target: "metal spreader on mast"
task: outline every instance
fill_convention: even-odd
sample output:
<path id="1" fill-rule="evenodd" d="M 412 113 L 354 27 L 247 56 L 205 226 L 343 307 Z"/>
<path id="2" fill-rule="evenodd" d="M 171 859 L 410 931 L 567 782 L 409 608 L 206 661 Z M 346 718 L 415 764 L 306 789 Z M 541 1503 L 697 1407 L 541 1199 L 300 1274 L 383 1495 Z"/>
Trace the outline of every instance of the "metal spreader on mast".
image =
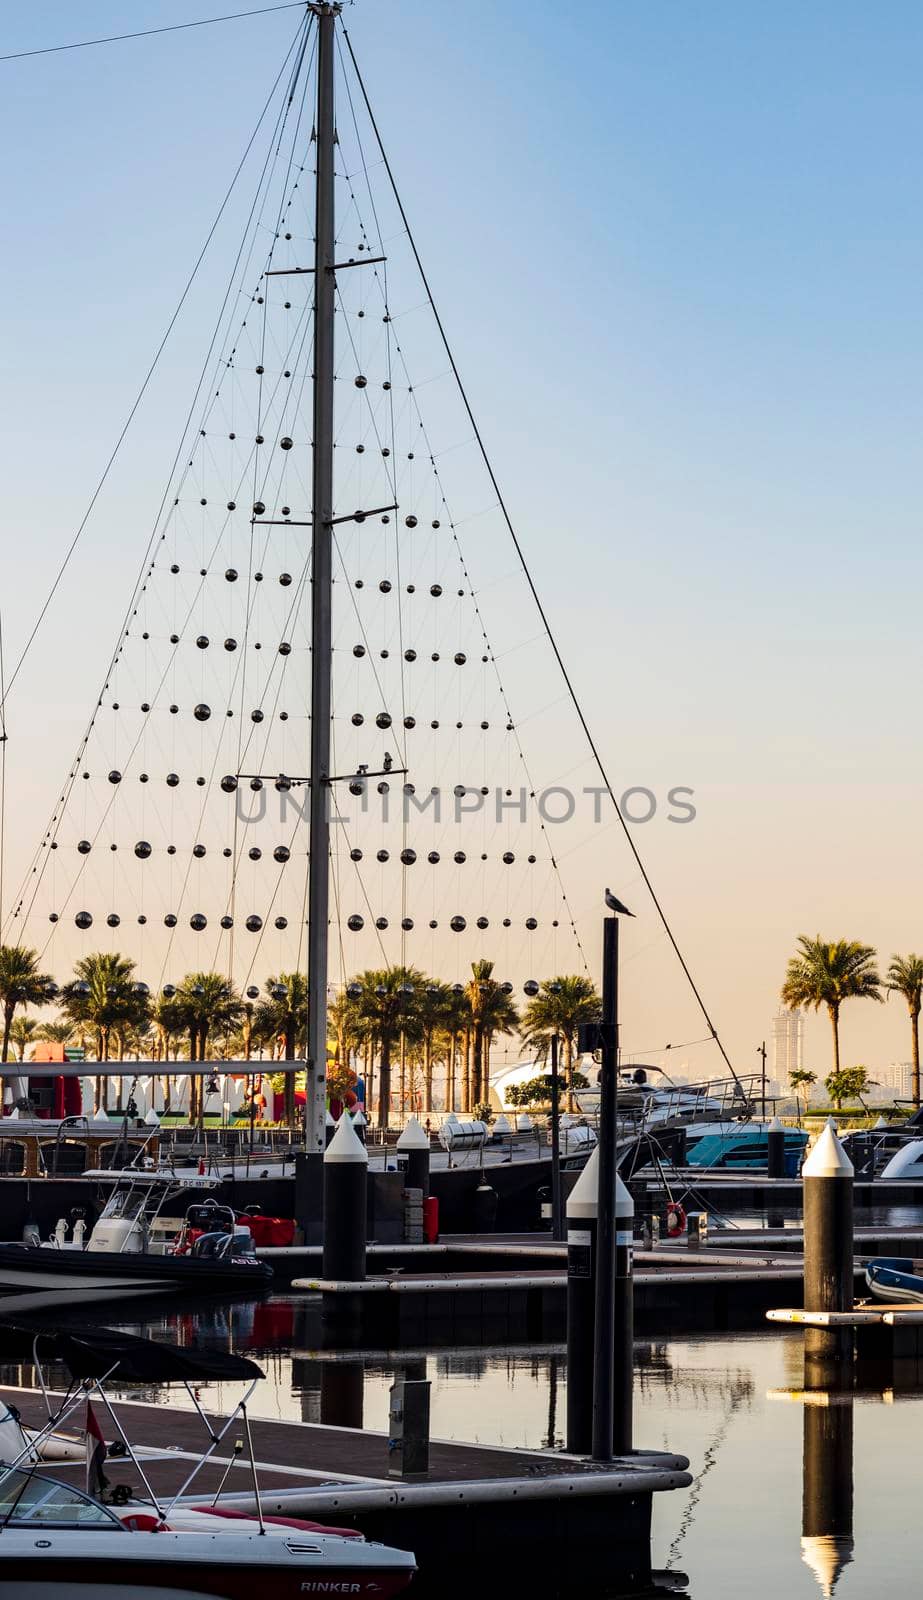
<path id="1" fill-rule="evenodd" d="M 317 19 L 317 50 L 315 283 L 313 403 L 312 552 L 312 618 L 310 844 L 308 899 L 308 1031 L 305 1127 L 306 1151 L 322 1156 L 325 1143 L 329 887 L 330 775 L 332 648 L 332 537 L 333 507 L 335 244 L 335 192 L 334 31 L 341 6 L 334 0 L 313 0 L 310 7 Z"/>

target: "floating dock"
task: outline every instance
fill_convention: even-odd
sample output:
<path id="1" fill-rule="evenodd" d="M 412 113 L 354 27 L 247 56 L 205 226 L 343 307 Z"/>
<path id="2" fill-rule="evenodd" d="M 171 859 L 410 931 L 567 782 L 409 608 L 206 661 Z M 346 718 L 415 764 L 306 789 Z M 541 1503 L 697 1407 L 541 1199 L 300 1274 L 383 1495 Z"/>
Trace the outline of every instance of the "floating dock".
<path id="1" fill-rule="evenodd" d="M 892 1305 L 879 1301 L 861 1303 L 849 1311 L 807 1311 L 795 1308 L 773 1308 L 766 1313 L 767 1320 L 773 1323 L 809 1328 L 852 1330 L 853 1354 L 859 1369 L 886 1368 L 894 1382 L 904 1389 L 923 1383 L 923 1307 L 900 1303 Z"/>
<path id="2" fill-rule="evenodd" d="M 564 1337 L 566 1316 L 566 1246 L 518 1242 L 488 1247 L 473 1243 L 420 1248 L 400 1266 L 388 1256 L 391 1270 L 382 1270 L 385 1258 L 370 1255 L 371 1274 L 359 1281 L 327 1279 L 318 1273 L 292 1279 L 293 1291 L 318 1294 L 333 1342 L 398 1347 L 409 1344 L 439 1346 L 522 1339 L 551 1341 Z M 769 1308 L 803 1301 L 803 1264 L 798 1257 L 739 1251 L 691 1250 L 684 1247 L 634 1253 L 634 1310 L 637 1333 L 658 1332 L 664 1327 L 701 1331 L 760 1328 Z"/>

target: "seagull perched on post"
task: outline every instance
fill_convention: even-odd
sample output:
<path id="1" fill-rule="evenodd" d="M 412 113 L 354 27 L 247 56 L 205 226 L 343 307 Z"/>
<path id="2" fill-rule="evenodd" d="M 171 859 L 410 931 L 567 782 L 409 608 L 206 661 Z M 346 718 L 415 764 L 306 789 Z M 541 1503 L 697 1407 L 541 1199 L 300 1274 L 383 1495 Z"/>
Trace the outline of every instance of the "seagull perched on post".
<path id="1" fill-rule="evenodd" d="M 634 916 L 616 897 L 607 886 L 605 893 L 605 901 L 608 908 L 617 914 L 629 916 Z"/>

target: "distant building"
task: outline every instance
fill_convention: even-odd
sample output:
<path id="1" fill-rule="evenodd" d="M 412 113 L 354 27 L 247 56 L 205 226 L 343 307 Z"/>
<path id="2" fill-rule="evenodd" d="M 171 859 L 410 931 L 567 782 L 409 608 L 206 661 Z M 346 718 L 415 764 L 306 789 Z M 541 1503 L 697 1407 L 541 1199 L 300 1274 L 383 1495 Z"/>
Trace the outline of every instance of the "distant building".
<path id="1" fill-rule="evenodd" d="M 772 1025 L 772 1075 L 779 1083 L 788 1087 L 791 1072 L 803 1069 L 803 1043 L 804 1021 L 803 1012 L 797 1008 L 790 1010 L 782 1008 L 774 1018 Z"/>
<path id="2" fill-rule="evenodd" d="M 892 1062 L 873 1069 L 872 1074 L 879 1091 L 875 1098 L 883 1100 L 910 1099 L 912 1090 L 912 1062 Z"/>

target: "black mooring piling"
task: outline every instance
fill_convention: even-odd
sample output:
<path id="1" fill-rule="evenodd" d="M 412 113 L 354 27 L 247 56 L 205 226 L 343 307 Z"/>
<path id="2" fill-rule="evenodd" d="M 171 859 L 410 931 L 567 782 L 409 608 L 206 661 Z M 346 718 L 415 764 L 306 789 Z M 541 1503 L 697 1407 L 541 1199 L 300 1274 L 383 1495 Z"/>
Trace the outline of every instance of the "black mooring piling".
<path id="1" fill-rule="evenodd" d="M 774 1116 L 767 1130 L 767 1176 L 771 1179 L 785 1177 L 785 1130 L 779 1118 Z"/>
<path id="2" fill-rule="evenodd" d="M 616 1222 L 616 1257 L 614 1291 L 614 1363 L 612 1448 L 615 1455 L 627 1454 L 633 1447 L 633 1244 L 634 1208 L 632 1197 L 620 1177 L 616 1174 L 615 1218 Z"/>
<path id="3" fill-rule="evenodd" d="M 589 1454 L 593 1448 L 594 1384 L 594 1347 L 596 1315 L 598 1252 L 598 1153 L 595 1149 L 569 1196 L 567 1207 L 567 1450 L 577 1454 Z M 633 1332 L 633 1200 L 618 1176 L 613 1210 L 616 1238 L 616 1260 L 613 1284 L 613 1355 L 611 1453 L 624 1454 L 632 1450 Z"/>
<path id="4" fill-rule="evenodd" d="M 594 1318 L 595 1320 L 598 1193 L 598 1147 L 592 1153 L 569 1196 L 566 1207 L 567 1253 L 567 1398 L 566 1441 L 569 1453 L 589 1454 L 592 1439 Z"/>
<path id="5" fill-rule="evenodd" d="M 852 1310 L 854 1273 L 853 1250 L 853 1168 L 836 1134 L 832 1118 L 823 1130 L 803 1168 L 804 1248 L 804 1309 L 813 1312 L 844 1312 Z M 852 1361 L 854 1336 L 852 1326 L 806 1327 L 804 1347 L 806 1378 L 812 1382 L 836 1381 L 837 1373 Z"/>
<path id="6" fill-rule="evenodd" d="M 399 1137 L 396 1146 L 399 1167 L 405 1164 L 406 1188 L 421 1189 L 424 1199 L 430 1195 L 430 1164 L 431 1148 L 429 1136 L 416 1117 L 410 1117 Z"/>
<path id="7" fill-rule="evenodd" d="M 366 1272 L 367 1195 L 368 1153 L 358 1137 L 349 1117 L 344 1113 L 339 1120 L 336 1131 L 324 1155 L 324 1209 L 323 1278 L 356 1282 L 364 1280 Z"/>

